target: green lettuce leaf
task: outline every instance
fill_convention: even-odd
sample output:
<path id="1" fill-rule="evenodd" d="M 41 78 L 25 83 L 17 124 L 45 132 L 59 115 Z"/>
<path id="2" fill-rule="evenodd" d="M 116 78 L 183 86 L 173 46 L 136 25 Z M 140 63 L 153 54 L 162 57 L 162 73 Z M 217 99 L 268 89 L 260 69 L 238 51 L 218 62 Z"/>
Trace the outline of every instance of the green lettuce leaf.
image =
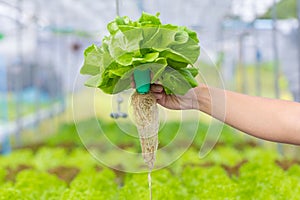
<path id="1" fill-rule="evenodd" d="M 81 69 L 80 73 L 85 74 L 92 75 L 96 75 L 100 73 L 100 68 L 102 64 L 102 60 L 103 56 L 101 51 L 100 48 L 95 45 L 92 45 L 86 49 L 84 53 L 84 57 L 85 57 L 83 66 Z"/>
<path id="2" fill-rule="evenodd" d="M 151 15 L 147 13 L 143 12 L 141 18 L 140 16 L 139 23 L 141 23 L 143 25 L 160 25 L 161 23 L 160 18 L 159 20 L 159 15 L 161 14 L 157 13 L 154 17 L 154 15 Z"/>
<path id="3" fill-rule="evenodd" d="M 94 76 L 93 76 L 90 78 L 85 82 L 85 86 L 91 87 L 95 87 L 95 88 L 99 87 L 99 86 L 101 82 L 101 76 L 102 75 L 98 74 Z"/>
<path id="4" fill-rule="evenodd" d="M 183 95 L 193 87 L 197 86 L 197 82 L 195 81 L 193 77 L 189 71 L 184 69 L 176 70 L 175 70 L 171 68 L 167 68 L 163 73 L 162 76 L 161 81 L 163 85 L 165 88 L 165 92 L 168 94 L 174 94 Z"/>
<path id="5" fill-rule="evenodd" d="M 192 64 L 196 62 L 199 56 L 200 52 L 200 48 L 199 46 L 193 39 L 189 38 L 187 42 L 182 44 L 174 44 L 170 46 L 171 52 L 176 53 L 179 55 L 180 55 L 186 59 L 190 63 L 188 64 Z"/>

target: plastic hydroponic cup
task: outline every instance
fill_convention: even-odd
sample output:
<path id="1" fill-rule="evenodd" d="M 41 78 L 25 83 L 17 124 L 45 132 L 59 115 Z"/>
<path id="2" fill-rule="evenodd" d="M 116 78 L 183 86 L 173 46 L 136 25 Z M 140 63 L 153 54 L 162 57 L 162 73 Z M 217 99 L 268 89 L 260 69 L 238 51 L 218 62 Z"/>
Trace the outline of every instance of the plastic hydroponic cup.
<path id="1" fill-rule="evenodd" d="M 134 69 L 134 79 L 136 86 L 136 91 L 141 94 L 147 94 L 149 92 L 150 88 L 150 71 L 149 69 L 143 70 L 136 69 L 135 71 Z"/>

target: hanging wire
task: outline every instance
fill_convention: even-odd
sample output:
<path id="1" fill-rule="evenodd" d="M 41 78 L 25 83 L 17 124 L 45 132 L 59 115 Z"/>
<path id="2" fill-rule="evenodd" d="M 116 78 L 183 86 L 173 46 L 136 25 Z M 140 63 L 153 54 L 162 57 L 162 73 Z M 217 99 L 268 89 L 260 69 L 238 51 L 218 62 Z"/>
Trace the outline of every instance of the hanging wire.
<path id="1" fill-rule="evenodd" d="M 5 125 L 7 124 L 9 120 L 8 113 L 8 96 L 7 77 L 7 66 L 0 54 L 0 78 L 3 80 L 0 80 L 1 83 L 0 88 L 0 92 L 2 93 L 3 91 L 3 94 L 1 94 L 2 101 L 0 104 L 0 130 L 0 136 L 1 134 L 4 136 L 1 140 L 1 135 L 0 138 L 0 144 L 2 144 L 2 149 L 0 149 L 0 154 L 9 154 L 11 151 L 10 140 L 9 136 L 8 127 Z M 2 128 L 2 122 L 4 122 L 3 126 Z"/>
<path id="2" fill-rule="evenodd" d="M 273 48 L 274 60 L 274 80 L 275 98 L 280 98 L 279 79 L 279 62 L 278 55 L 277 36 L 277 4 L 276 0 L 273 0 L 272 13 L 273 30 L 272 31 Z M 283 155 L 283 145 L 281 144 L 277 144 L 277 150 L 280 155 Z"/>
<path id="3" fill-rule="evenodd" d="M 273 28 L 272 35 L 273 45 L 274 63 L 274 80 L 275 98 L 280 98 L 279 80 L 279 62 L 277 38 L 277 4 L 276 0 L 273 0 L 272 13 Z"/>
<path id="4" fill-rule="evenodd" d="M 15 95 L 16 101 L 16 119 L 17 129 L 15 135 L 16 141 L 16 145 L 19 146 L 21 145 L 21 133 L 22 129 L 21 124 L 22 110 L 23 112 L 22 105 L 22 97 L 21 93 L 23 80 L 22 79 L 21 73 L 23 62 L 23 34 L 23 28 L 17 21 L 16 23 L 17 27 L 16 32 L 17 30 L 16 36 L 17 36 L 16 40 L 17 60 L 15 74 L 17 80 L 14 82 L 15 86 L 15 90 L 16 96 Z M 20 18 L 22 15 L 22 8 L 23 0 L 18 0 L 17 4 L 19 7 L 20 12 L 18 12 L 16 18 Z"/>
<path id="5" fill-rule="evenodd" d="M 144 10 L 144 1 L 142 0 L 137 0 L 137 5 L 140 13 L 142 13 Z"/>
<path id="6" fill-rule="evenodd" d="M 244 64 L 244 41 L 245 33 L 241 33 L 239 36 L 239 43 L 238 64 L 239 72 L 241 77 L 240 78 L 241 84 L 239 90 L 239 92 L 241 92 L 245 94 L 247 93 L 247 78 L 246 70 Z"/>
<path id="7" fill-rule="evenodd" d="M 255 64 L 255 88 L 256 94 L 257 96 L 261 96 L 261 64 L 262 58 L 261 51 L 259 45 L 259 33 L 256 27 L 254 27 L 254 34 L 255 58 L 256 63 Z M 254 17 L 254 22 L 257 20 L 258 16 L 258 15 L 255 2 L 251 5 L 253 6 L 252 8 L 254 13 L 255 19 Z"/>
<path id="8" fill-rule="evenodd" d="M 116 0 L 115 4 L 116 2 L 116 15 L 119 16 L 120 16 L 120 4 L 119 0 Z"/>
<path id="9" fill-rule="evenodd" d="M 34 68 L 32 76 L 33 82 L 33 83 L 37 88 L 35 92 L 35 98 L 34 100 L 35 104 L 36 122 L 34 127 L 36 127 L 36 131 L 37 133 L 41 130 L 39 130 L 38 122 L 40 118 L 40 114 L 39 113 L 41 109 L 40 100 L 40 90 L 39 75 L 38 77 L 39 71 L 39 63 L 36 59 L 34 63 Z M 41 49 L 40 50 L 38 46 L 39 40 L 39 30 L 38 19 L 40 12 L 40 5 L 39 0 L 35 0 L 35 8 L 34 6 L 35 14 L 36 16 L 34 21 L 35 29 L 35 41 L 36 45 L 35 48 L 34 53 L 38 59 L 40 57 L 40 53 Z"/>
<path id="10" fill-rule="evenodd" d="M 111 112 L 110 116 L 115 119 L 122 118 L 126 118 L 127 116 L 127 114 L 121 111 L 121 105 L 123 102 L 124 101 L 123 98 L 120 93 L 117 96 L 117 112 Z M 116 15 L 119 16 L 120 16 L 120 4 L 119 0 L 116 0 Z"/>
<path id="11" fill-rule="evenodd" d="M 298 24 L 298 94 L 296 98 L 296 101 L 300 102 L 300 0 L 298 0 L 297 3 L 297 8 Z"/>

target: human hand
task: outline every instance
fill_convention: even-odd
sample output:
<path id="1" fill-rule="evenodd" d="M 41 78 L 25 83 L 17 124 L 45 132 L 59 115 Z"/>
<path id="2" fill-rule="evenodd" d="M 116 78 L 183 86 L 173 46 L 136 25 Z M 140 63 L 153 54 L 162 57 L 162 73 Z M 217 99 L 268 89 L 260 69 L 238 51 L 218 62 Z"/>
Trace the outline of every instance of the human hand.
<path id="1" fill-rule="evenodd" d="M 200 109 L 199 102 L 199 96 L 200 90 L 198 87 L 194 88 L 192 88 L 184 95 L 173 95 L 175 94 L 170 95 L 166 94 L 162 85 L 155 83 L 156 84 L 151 84 L 150 90 L 156 98 L 157 102 L 157 103 L 166 108 L 174 110 L 179 110 Z M 136 88 L 136 87 L 133 75 L 131 78 L 131 86 L 132 88 Z M 153 75 L 151 72 L 151 80 Z"/>
<path id="2" fill-rule="evenodd" d="M 156 84 L 152 84 L 151 87 L 150 91 L 153 93 L 157 100 L 157 103 L 166 108 L 176 110 L 178 110 L 199 109 L 198 91 L 199 91 L 196 86 L 196 88 L 192 88 L 184 95 L 183 96 L 179 95 L 173 95 L 175 94 L 170 95 L 166 94 L 162 85 Z"/>

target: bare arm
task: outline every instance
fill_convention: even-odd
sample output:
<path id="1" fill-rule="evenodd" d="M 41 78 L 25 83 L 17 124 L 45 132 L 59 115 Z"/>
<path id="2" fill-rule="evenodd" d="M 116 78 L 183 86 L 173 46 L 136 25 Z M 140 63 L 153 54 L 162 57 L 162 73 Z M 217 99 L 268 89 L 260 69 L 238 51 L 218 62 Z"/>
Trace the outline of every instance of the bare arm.
<path id="1" fill-rule="evenodd" d="M 157 102 L 163 106 L 172 109 L 197 109 L 210 115 L 250 135 L 267 140 L 300 145 L 300 104 L 295 102 L 257 97 L 250 96 L 207 86 L 203 84 L 198 87 L 191 90 L 188 94 L 181 96 L 166 95 L 163 91 L 161 86 L 155 86 L 151 88 L 157 98 Z"/>

